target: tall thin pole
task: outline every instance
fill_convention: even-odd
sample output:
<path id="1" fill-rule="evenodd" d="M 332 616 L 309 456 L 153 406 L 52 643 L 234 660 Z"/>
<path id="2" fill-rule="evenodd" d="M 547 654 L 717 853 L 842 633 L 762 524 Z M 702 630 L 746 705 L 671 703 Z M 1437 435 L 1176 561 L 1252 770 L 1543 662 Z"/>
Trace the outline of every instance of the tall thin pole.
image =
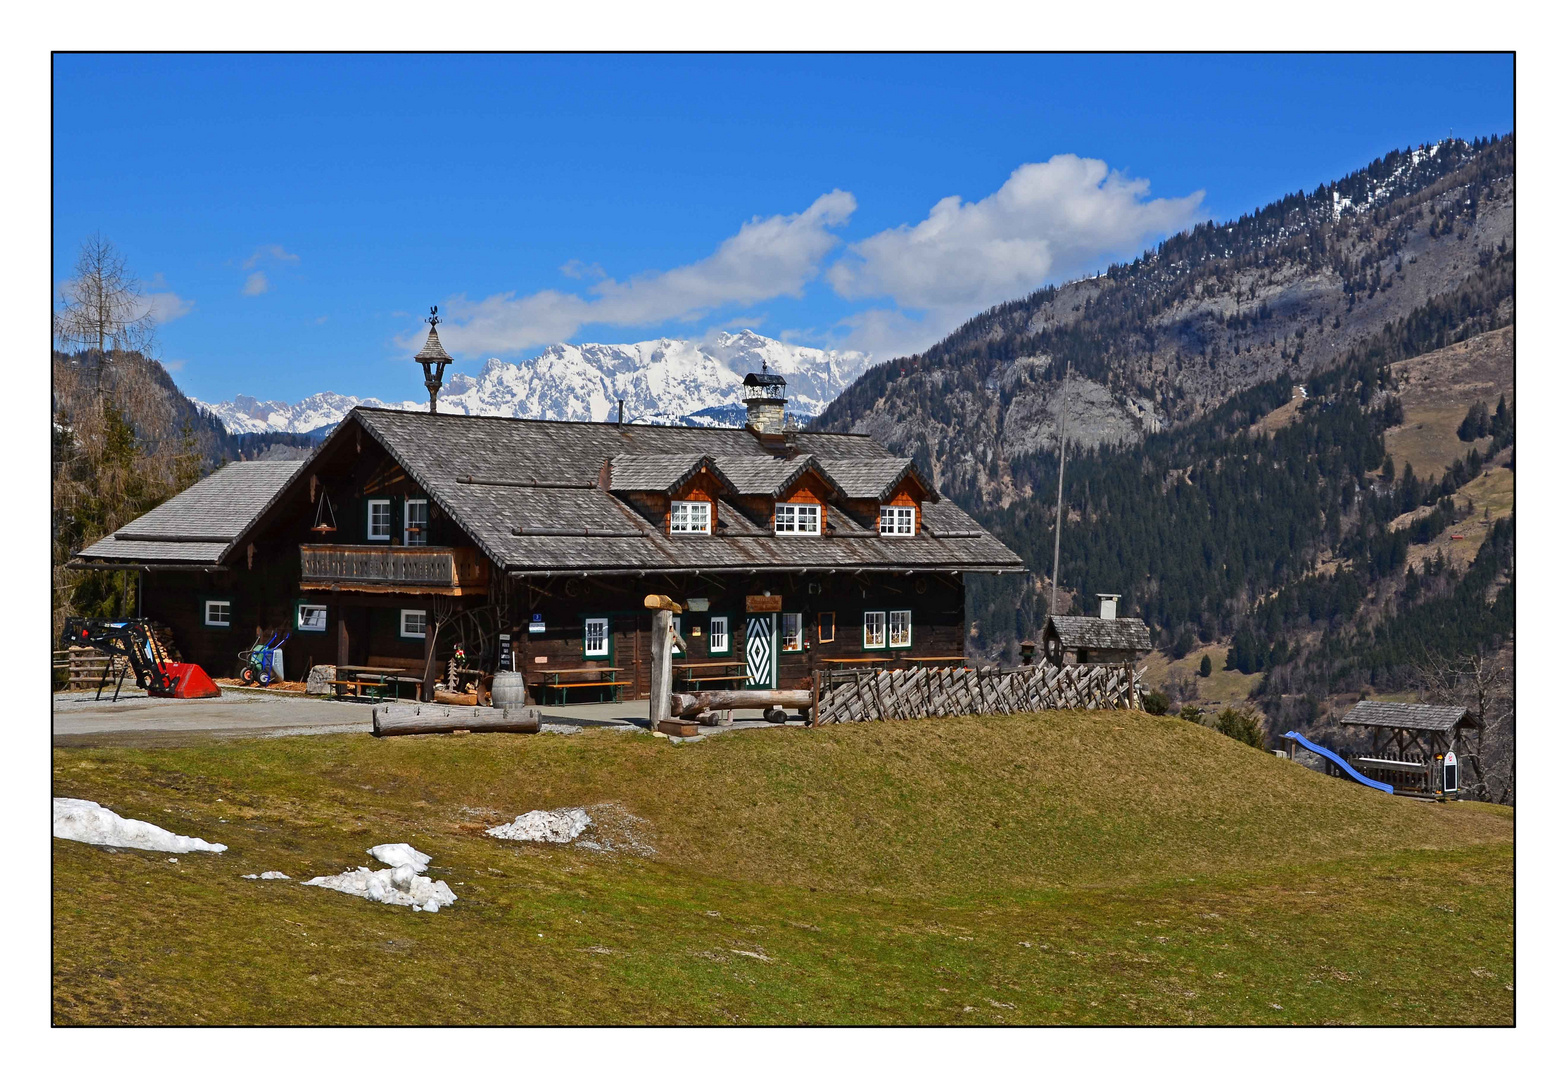
<path id="1" fill-rule="evenodd" d="M 1059 467 L 1058 488 L 1056 504 L 1054 549 L 1050 601 L 1048 616 L 1054 616 L 1059 568 L 1062 515 L 1063 487 L 1067 447 L 1065 435 L 1065 419 L 1062 411 L 1059 406 L 1057 412 L 1059 452 Z M 1070 364 L 1066 370 L 1066 375 L 1070 377 Z M 1064 375 L 1062 390 L 1065 389 L 1066 377 Z M 1058 402 L 1062 401 L 1058 390 Z"/>
<path id="2" fill-rule="evenodd" d="M 1054 615 L 1059 569 L 1062 516 L 1063 485 L 1065 469 L 1066 443 L 1061 433 L 1059 420 L 1059 441 L 1060 457 L 1056 511 L 1053 568 L 1051 579 L 1051 591 L 1048 615 Z"/>

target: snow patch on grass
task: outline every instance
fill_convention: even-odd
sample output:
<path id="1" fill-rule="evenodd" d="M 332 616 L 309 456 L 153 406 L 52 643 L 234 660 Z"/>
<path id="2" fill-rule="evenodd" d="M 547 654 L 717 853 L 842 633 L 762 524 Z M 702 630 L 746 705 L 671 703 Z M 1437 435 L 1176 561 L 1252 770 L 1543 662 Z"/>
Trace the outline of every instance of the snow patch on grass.
<path id="1" fill-rule="evenodd" d="M 434 912 L 455 902 L 456 896 L 444 880 L 433 880 L 419 874 L 429 866 L 431 857 L 405 843 L 377 845 L 366 852 L 378 860 L 390 865 L 391 869 L 373 871 L 362 867 L 335 875 L 314 877 L 302 884 L 331 889 L 377 902 L 408 907 L 415 911 Z"/>
<path id="2" fill-rule="evenodd" d="M 125 818 L 93 801 L 67 798 L 53 798 L 53 837 L 97 845 L 179 853 L 198 851 L 220 853 L 227 849 L 227 845 L 210 843 L 201 839 L 176 834 L 145 821 Z"/>
<path id="3" fill-rule="evenodd" d="M 519 816 L 512 822 L 485 830 L 487 835 L 508 840 L 559 843 L 568 843 L 576 839 L 593 822 L 587 811 L 580 808 L 568 808 L 552 811 L 533 810 Z"/>
<path id="4" fill-rule="evenodd" d="M 252 874 L 242 875 L 243 879 L 250 880 L 291 880 L 288 875 L 278 871 L 273 871 L 269 870 L 259 874 Z"/>
<path id="5" fill-rule="evenodd" d="M 405 843 L 379 845 L 367 850 L 367 854 L 392 867 L 407 865 L 412 867 L 417 873 L 423 873 L 430 865 L 431 857 Z"/>
<path id="6" fill-rule="evenodd" d="M 434 912 L 455 902 L 456 896 L 444 880 L 433 881 L 429 878 L 418 875 L 412 866 L 404 865 L 376 871 L 363 867 L 335 875 L 312 878 L 302 884 L 330 889 L 382 903 L 409 907 L 415 911 Z"/>

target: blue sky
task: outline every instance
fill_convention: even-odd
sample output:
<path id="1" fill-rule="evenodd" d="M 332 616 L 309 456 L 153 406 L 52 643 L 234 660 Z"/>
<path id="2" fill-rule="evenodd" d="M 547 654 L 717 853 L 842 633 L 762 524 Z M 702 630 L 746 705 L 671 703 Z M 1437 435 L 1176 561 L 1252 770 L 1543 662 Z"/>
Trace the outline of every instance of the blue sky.
<path id="1" fill-rule="evenodd" d="M 490 355 L 522 360 L 552 341 L 628 341 L 745 327 L 806 345 L 861 349 L 882 357 L 921 348 L 987 305 L 1128 257 L 1194 220 L 1232 218 L 1287 192 L 1333 180 L 1397 146 L 1513 130 L 1513 58 L 1505 56 L 59 56 L 54 65 L 54 274 L 66 278 L 82 238 L 98 230 L 118 245 L 156 303 L 162 356 L 187 394 L 213 401 L 243 393 L 292 401 L 322 389 L 401 400 L 422 395 L 411 346 L 430 303 L 443 306 L 443 338 L 468 372 Z"/>

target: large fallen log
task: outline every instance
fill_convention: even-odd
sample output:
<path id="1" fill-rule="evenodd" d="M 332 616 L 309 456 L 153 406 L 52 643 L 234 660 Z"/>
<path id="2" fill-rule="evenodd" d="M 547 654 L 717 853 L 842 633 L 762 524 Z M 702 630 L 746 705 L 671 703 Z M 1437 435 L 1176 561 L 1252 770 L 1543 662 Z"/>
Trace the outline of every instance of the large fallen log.
<path id="1" fill-rule="evenodd" d="M 449 733 L 454 731 L 536 733 L 540 730 L 540 711 L 535 707 L 513 705 L 503 708 L 450 706 L 438 704 L 379 705 L 373 708 L 373 732 L 377 737 L 412 734 Z"/>
<path id="2" fill-rule="evenodd" d="M 812 690 L 717 690 L 670 694 L 671 715 L 691 717 L 704 711 L 781 708 L 809 709 L 812 703 Z"/>

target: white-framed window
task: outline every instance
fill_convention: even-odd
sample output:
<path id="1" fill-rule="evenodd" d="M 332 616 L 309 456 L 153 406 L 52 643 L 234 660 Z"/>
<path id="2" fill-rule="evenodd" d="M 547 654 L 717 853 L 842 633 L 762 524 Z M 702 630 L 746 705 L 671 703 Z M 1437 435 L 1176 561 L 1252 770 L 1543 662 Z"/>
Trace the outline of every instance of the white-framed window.
<path id="1" fill-rule="evenodd" d="M 781 651 L 786 652 L 798 652 L 803 651 L 804 644 L 803 635 L 803 622 L 801 613 L 781 613 Z"/>
<path id="2" fill-rule="evenodd" d="M 404 526 L 404 536 L 403 541 L 405 545 L 428 545 L 429 504 L 427 499 L 407 499 L 405 503 Z"/>
<path id="3" fill-rule="evenodd" d="M 671 653 L 675 656 L 685 656 L 687 647 L 683 631 L 683 616 L 672 616 Z"/>
<path id="4" fill-rule="evenodd" d="M 882 649 L 887 647 L 887 613 L 883 611 L 868 611 L 864 613 L 863 630 L 863 648 L 868 649 Z"/>
<path id="5" fill-rule="evenodd" d="M 821 507 L 814 503 L 798 503 L 778 502 L 775 507 L 775 534 L 804 535 L 819 536 L 821 531 Z"/>
<path id="6" fill-rule="evenodd" d="M 705 535 L 711 534 L 711 504 L 704 501 L 675 501 L 671 503 L 670 524 L 670 533 L 700 534 Z"/>
<path id="7" fill-rule="evenodd" d="M 368 540 L 391 540 L 391 499 L 372 499 L 367 501 L 367 528 L 366 535 Z"/>
<path id="8" fill-rule="evenodd" d="M 227 600 L 206 600 L 204 604 L 204 622 L 206 626 L 228 628 L 231 624 L 231 602 Z"/>
<path id="9" fill-rule="evenodd" d="M 886 536 L 913 536 L 915 532 L 915 511 L 913 507 L 890 505 L 883 505 L 880 509 L 880 534 Z"/>
<path id="10" fill-rule="evenodd" d="M 888 648 L 909 648 L 912 644 L 912 612 L 908 610 L 888 611 Z"/>
<path id="11" fill-rule="evenodd" d="M 709 631 L 708 650 L 710 654 L 726 654 L 731 650 L 729 620 L 727 616 L 711 616 L 709 622 Z"/>
<path id="12" fill-rule="evenodd" d="M 427 622 L 427 612 L 423 609 L 400 609 L 400 636 L 404 638 L 422 639 L 426 638 Z"/>
<path id="13" fill-rule="evenodd" d="M 584 620 L 583 652 L 585 657 L 608 657 L 610 652 L 609 618 L 605 617 L 589 617 Z"/>
<path id="14" fill-rule="evenodd" d="M 296 629 L 305 632 L 327 632 L 327 609 L 326 605 L 301 602 L 297 604 L 296 613 Z"/>

